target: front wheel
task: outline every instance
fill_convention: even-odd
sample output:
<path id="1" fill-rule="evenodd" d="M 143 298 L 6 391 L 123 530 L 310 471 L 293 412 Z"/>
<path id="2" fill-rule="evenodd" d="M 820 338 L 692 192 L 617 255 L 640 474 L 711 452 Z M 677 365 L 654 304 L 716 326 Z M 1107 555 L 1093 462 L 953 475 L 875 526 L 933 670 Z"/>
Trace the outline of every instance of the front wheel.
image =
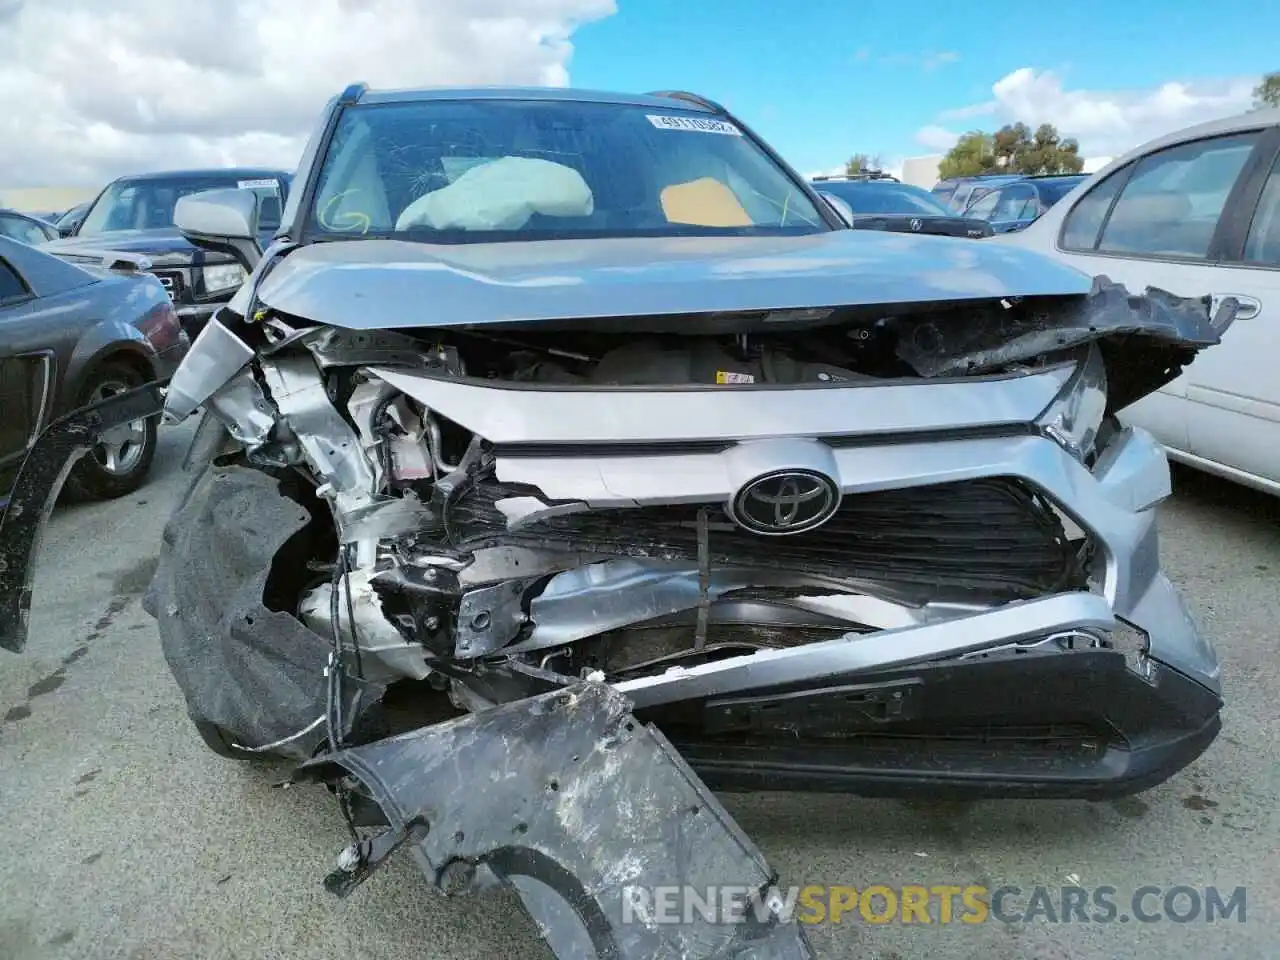
<path id="1" fill-rule="evenodd" d="M 98 444 L 78 461 L 68 477 L 66 487 L 73 498 L 79 500 L 102 500 L 122 497 L 137 490 L 146 481 L 157 447 L 158 425 L 154 418 L 132 421 L 104 432 Z M 120 363 L 105 363 L 90 374 L 79 398 L 81 407 L 96 403 L 143 385 L 147 381 L 136 369 Z"/>
<path id="2" fill-rule="evenodd" d="M 192 719 L 192 723 L 201 739 L 210 750 L 217 755 L 224 758 L 242 761 L 261 761 L 268 758 L 262 753 L 245 750 L 236 746 L 230 734 L 222 728 L 212 722 Z"/>

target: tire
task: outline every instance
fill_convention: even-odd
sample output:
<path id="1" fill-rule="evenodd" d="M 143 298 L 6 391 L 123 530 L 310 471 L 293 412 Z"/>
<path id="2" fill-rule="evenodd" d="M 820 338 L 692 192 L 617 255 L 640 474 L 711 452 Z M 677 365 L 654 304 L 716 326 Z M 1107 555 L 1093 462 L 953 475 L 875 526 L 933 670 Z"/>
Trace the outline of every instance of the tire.
<path id="1" fill-rule="evenodd" d="M 262 761 L 270 758 L 264 754 L 251 752 L 236 748 L 231 738 L 221 727 L 207 721 L 198 721 L 193 719 L 192 723 L 200 737 L 212 752 L 224 758 L 240 761 Z"/>
<path id="2" fill-rule="evenodd" d="M 147 479 L 157 449 L 158 423 L 153 418 L 133 422 L 117 429 L 110 440 L 82 456 L 73 468 L 64 485 L 73 500 L 110 500 L 130 494 L 140 488 Z M 143 375 L 131 366 L 117 362 L 107 362 L 94 369 L 88 377 L 78 396 L 78 406 L 84 406 L 139 386 L 147 382 Z"/>

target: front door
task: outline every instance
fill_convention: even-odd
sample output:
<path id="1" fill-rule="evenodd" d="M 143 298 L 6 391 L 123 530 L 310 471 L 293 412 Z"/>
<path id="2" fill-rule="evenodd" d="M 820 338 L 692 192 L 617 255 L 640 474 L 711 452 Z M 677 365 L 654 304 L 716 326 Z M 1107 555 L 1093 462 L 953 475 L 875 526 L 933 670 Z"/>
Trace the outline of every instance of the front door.
<path id="1" fill-rule="evenodd" d="M 1239 304 L 1237 318 L 1220 345 L 1204 352 L 1187 371 L 1188 427 L 1192 454 L 1275 483 L 1280 483 L 1280 313 L 1280 157 L 1269 172 L 1255 208 L 1243 211 L 1238 219 L 1243 240 L 1238 263 L 1224 264 L 1216 274 L 1212 294 L 1236 297 Z"/>

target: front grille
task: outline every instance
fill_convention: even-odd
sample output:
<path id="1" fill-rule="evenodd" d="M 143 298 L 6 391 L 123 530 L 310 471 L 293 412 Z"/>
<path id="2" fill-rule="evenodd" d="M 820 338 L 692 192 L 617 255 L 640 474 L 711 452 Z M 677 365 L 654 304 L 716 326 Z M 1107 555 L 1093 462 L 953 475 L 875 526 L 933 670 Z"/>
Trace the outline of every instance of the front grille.
<path id="1" fill-rule="evenodd" d="M 833 518 L 815 531 L 783 537 L 762 537 L 739 528 L 716 506 L 710 507 L 709 553 L 712 564 L 871 580 L 908 589 L 922 589 L 932 598 L 1022 599 L 1084 586 L 1075 545 L 1069 540 L 1060 520 L 1046 501 L 1014 479 L 992 478 L 847 496 Z M 472 548 L 500 543 L 541 546 L 641 558 L 697 561 L 697 505 L 684 505 L 598 510 L 552 517 L 509 533 L 495 502 L 506 497 L 530 495 L 530 489 L 483 480 L 461 495 L 448 514 L 449 533 L 457 545 Z"/>
<path id="2" fill-rule="evenodd" d="M 159 279 L 172 301 L 178 301 L 181 297 L 183 290 L 183 283 L 181 273 L 163 272 L 155 272 L 155 276 Z"/>

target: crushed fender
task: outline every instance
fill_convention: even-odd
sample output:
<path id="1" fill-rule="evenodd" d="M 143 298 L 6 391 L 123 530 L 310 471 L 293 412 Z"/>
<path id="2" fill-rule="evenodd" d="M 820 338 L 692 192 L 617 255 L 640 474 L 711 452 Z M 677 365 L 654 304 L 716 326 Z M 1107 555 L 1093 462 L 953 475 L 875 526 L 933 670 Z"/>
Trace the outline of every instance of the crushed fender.
<path id="1" fill-rule="evenodd" d="M 332 891 L 344 896 L 401 846 L 411 845 L 425 876 L 444 892 L 479 888 L 496 880 L 516 890 L 557 957 L 695 960 L 802 960 L 813 956 L 801 927 L 777 914 L 772 893 L 777 878 L 756 848 L 658 730 L 633 718 L 628 699 L 604 684 L 584 683 L 324 757 L 301 768 L 297 778 L 338 782 L 349 775 L 359 782 L 386 816 L 388 830 L 344 852 L 338 871 L 326 882 Z M 733 888 L 759 891 L 736 916 L 679 906 L 668 925 L 647 908 L 647 892 L 674 887 L 705 899 L 708 890 Z"/>
<path id="2" fill-rule="evenodd" d="M 49 425 L 32 443 L 16 478 L 0 524 L 0 648 L 19 653 L 26 645 L 31 598 L 31 580 L 46 519 L 53 509 L 65 481 L 80 456 L 93 449 L 102 433 L 135 420 L 160 416 L 163 408 L 162 382 L 153 382 L 68 413 Z"/>

